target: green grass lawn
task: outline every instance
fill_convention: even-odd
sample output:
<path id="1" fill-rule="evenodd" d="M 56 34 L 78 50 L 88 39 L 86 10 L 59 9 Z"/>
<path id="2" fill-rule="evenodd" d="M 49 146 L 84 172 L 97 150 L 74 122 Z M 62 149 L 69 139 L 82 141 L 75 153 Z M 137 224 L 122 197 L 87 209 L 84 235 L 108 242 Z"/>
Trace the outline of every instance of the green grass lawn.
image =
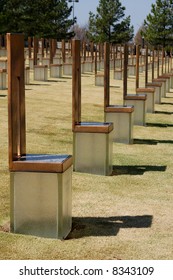
<path id="1" fill-rule="evenodd" d="M 147 126 L 134 126 L 134 133 L 135 142 L 131 145 L 113 143 L 113 176 L 102 176 L 73 172 L 72 179 L 72 189 L 73 193 L 72 204 L 73 228 L 67 239 L 63 241 L 10 233 L 9 229 L 10 213 L 10 186 L 8 166 L 7 90 L 0 90 L 0 96 L 0 259 L 63 259 L 69 260 L 79 259 L 83 260 L 90 259 L 116 259 L 145 260 L 149 259 L 168 260 L 173 259 L 173 251 L 172 247 L 173 237 L 173 217 L 172 213 L 173 183 L 173 93 L 167 93 L 167 97 L 162 99 L 162 104 L 155 105 L 157 114 L 147 114 Z M 72 154 L 72 131 L 71 78 L 65 77 L 61 79 L 51 79 L 47 82 L 37 82 L 31 81 L 31 85 L 26 86 L 27 153 L 65 153 Z M 89 73 L 82 76 L 82 119 L 86 121 L 103 121 L 104 116 L 103 109 L 103 87 L 95 87 L 94 82 L 94 75 Z M 111 103 L 116 104 L 122 104 L 122 81 L 116 81 L 111 78 Z M 130 93 L 135 92 L 135 80 L 129 77 L 128 84 Z M 144 78 L 141 73 L 141 82 Z"/>

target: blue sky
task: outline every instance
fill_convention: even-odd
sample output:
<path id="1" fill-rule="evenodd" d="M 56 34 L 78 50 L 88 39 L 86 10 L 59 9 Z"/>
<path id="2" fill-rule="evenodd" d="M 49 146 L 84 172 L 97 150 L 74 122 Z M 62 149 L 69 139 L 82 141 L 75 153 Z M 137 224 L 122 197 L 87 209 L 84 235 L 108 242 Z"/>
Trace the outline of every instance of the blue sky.
<path id="1" fill-rule="evenodd" d="M 120 0 L 121 4 L 126 7 L 126 13 L 125 11 L 126 16 L 130 15 L 131 17 L 131 23 L 134 27 L 135 31 L 136 32 L 142 24 L 144 20 L 148 14 L 151 10 L 151 4 L 155 4 L 156 0 Z M 74 10 L 74 14 L 77 18 L 77 21 L 79 25 L 83 25 L 87 24 L 89 16 L 89 11 L 91 11 L 94 13 L 96 12 L 96 8 L 99 4 L 99 0 L 79 0 L 79 2 L 74 4 L 75 9 Z"/>

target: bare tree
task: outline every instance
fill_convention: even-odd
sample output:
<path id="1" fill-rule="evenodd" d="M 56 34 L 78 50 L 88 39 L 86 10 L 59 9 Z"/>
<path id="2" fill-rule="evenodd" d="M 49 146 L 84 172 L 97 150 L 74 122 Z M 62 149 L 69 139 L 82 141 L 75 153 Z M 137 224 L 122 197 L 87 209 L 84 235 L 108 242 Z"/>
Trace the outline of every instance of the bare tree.
<path id="1" fill-rule="evenodd" d="M 136 33 L 136 34 L 134 38 L 134 44 L 137 45 L 141 45 L 143 48 L 145 44 L 143 33 L 145 30 L 144 23 L 138 30 Z"/>
<path id="2" fill-rule="evenodd" d="M 88 27 L 87 25 L 79 26 L 77 23 L 75 26 L 74 24 L 74 29 L 75 37 L 73 38 L 78 39 L 79 39 L 79 40 L 87 42 L 88 41 L 87 37 Z"/>

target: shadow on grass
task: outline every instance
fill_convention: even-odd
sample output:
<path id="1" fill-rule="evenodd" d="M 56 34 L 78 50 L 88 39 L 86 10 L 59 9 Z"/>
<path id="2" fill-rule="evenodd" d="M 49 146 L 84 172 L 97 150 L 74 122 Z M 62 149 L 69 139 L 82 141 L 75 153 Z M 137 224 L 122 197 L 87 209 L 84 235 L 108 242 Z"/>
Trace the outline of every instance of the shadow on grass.
<path id="1" fill-rule="evenodd" d="M 67 239 L 76 239 L 85 237 L 90 236 L 116 236 L 121 228 L 147 228 L 151 227 L 152 223 L 153 216 L 149 215 L 143 215 L 141 216 L 126 216 L 104 217 L 74 217 L 73 219 L 72 230 Z"/>
<path id="2" fill-rule="evenodd" d="M 35 83 L 31 83 L 28 85 L 35 86 L 50 86 L 50 84 L 45 84 Z M 47 80 L 46 82 L 48 82 Z"/>
<path id="3" fill-rule="evenodd" d="M 113 168 L 112 176 L 125 175 L 142 175 L 146 172 L 154 172 L 152 171 L 158 172 L 162 172 L 166 171 L 167 166 L 156 166 L 144 165 L 126 166 L 122 166 L 114 165 Z"/>
<path id="4" fill-rule="evenodd" d="M 173 105 L 173 103 L 162 102 L 161 104 L 164 105 Z"/>
<path id="5" fill-rule="evenodd" d="M 66 83 L 68 81 L 62 80 L 52 80 L 54 79 L 46 81 L 51 83 L 52 82 L 62 83 Z M 60 79 L 61 79 L 61 78 L 60 77 Z"/>
<path id="6" fill-rule="evenodd" d="M 117 86 L 111 85 L 110 88 L 120 88 L 120 86 Z"/>
<path id="7" fill-rule="evenodd" d="M 155 114 L 161 114 L 172 115 L 173 113 L 173 112 L 161 111 L 155 111 Z"/>
<path id="8" fill-rule="evenodd" d="M 169 127 L 173 127 L 173 124 L 169 124 L 157 123 L 146 123 L 146 126 L 151 127 L 164 127 L 162 128 Z"/>
<path id="9" fill-rule="evenodd" d="M 62 80 L 63 79 L 67 80 L 65 79 L 69 80 L 72 80 L 72 76 L 68 75 L 66 76 L 65 74 L 64 76 L 59 78 L 60 79 Z"/>
<path id="10" fill-rule="evenodd" d="M 141 144 L 152 145 L 156 145 L 160 143 L 161 144 L 173 144 L 173 140 L 161 140 L 147 139 L 134 139 L 133 142 L 133 144 Z"/>

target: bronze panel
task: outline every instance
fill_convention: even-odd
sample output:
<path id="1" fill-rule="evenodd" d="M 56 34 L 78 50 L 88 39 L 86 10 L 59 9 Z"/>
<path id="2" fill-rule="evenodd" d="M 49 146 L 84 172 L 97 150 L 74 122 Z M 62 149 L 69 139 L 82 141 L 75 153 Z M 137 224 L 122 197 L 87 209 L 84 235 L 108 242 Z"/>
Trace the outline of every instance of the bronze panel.
<path id="1" fill-rule="evenodd" d="M 144 90 L 147 94 L 147 92 L 151 92 L 152 93 L 153 92 L 154 94 L 155 90 L 154 88 L 138 88 L 136 89 L 137 93 L 144 92 Z"/>
<path id="2" fill-rule="evenodd" d="M 61 156 L 57 155 L 57 160 L 56 157 L 55 159 L 56 155 L 29 155 L 29 159 L 27 159 L 27 154 L 26 157 L 21 157 L 21 159 L 17 161 L 13 161 L 10 171 L 33 172 L 45 172 L 58 173 L 62 173 L 66 171 L 72 164 L 72 156 L 66 156 L 64 160 L 59 159 L 59 157 Z M 40 156 L 40 160 L 36 159 Z M 52 157 L 54 157 L 54 161 L 52 161 Z M 46 156 L 46 161 L 45 159 Z"/>
<path id="3" fill-rule="evenodd" d="M 128 62 L 128 46 L 126 43 L 124 46 L 124 73 L 123 77 L 124 75 L 123 84 L 123 98 L 124 96 L 124 99 L 127 94 L 127 78 Z"/>
<path id="4" fill-rule="evenodd" d="M 106 112 L 110 112 L 125 113 L 130 113 L 134 112 L 134 106 L 108 106 L 105 111 Z"/>
<path id="5" fill-rule="evenodd" d="M 105 42 L 104 45 L 104 110 L 108 105 L 109 107 L 110 99 L 110 47 L 109 43 Z"/>
<path id="6" fill-rule="evenodd" d="M 7 39 L 8 61 L 8 119 L 9 127 L 8 131 L 9 137 L 9 166 L 11 166 L 12 162 L 18 158 L 26 153 L 26 144 L 25 111 L 25 101 L 24 78 L 24 35 L 20 34 L 7 34 Z"/>
<path id="7" fill-rule="evenodd" d="M 113 124 L 111 123 L 93 123 L 95 122 L 89 123 L 83 123 L 82 121 L 82 123 L 75 125 L 74 132 L 78 132 L 91 133 L 108 133 L 112 131 L 113 129 Z"/>
<path id="8" fill-rule="evenodd" d="M 147 99 L 147 95 L 143 94 L 137 95 L 139 94 L 130 94 L 126 95 L 124 99 L 127 100 L 146 100 Z"/>
<path id="9" fill-rule="evenodd" d="M 80 48 L 80 40 L 72 40 L 72 61 L 73 59 L 72 68 L 72 129 L 74 130 L 75 125 L 81 121 L 81 67 Z"/>

